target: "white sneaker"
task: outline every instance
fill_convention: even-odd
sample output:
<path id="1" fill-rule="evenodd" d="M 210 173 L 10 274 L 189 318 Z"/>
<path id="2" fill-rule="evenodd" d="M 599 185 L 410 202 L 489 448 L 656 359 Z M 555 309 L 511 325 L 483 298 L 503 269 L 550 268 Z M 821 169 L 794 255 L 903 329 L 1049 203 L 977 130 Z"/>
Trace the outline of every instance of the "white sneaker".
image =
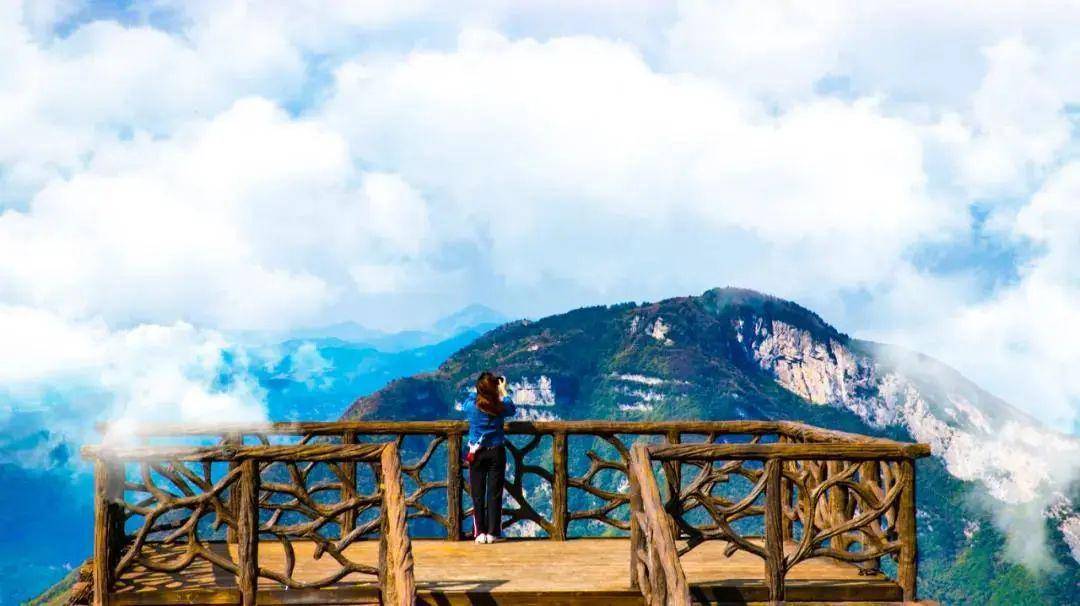
<path id="1" fill-rule="evenodd" d="M 488 534 L 486 542 L 489 544 L 499 542 L 501 541 L 501 538 Z"/>
<path id="2" fill-rule="evenodd" d="M 475 543 L 479 544 L 483 544 L 487 542 L 487 535 L 481 533 L 481 534 L 476 535 L 475 540 L 474 538 Z"/>

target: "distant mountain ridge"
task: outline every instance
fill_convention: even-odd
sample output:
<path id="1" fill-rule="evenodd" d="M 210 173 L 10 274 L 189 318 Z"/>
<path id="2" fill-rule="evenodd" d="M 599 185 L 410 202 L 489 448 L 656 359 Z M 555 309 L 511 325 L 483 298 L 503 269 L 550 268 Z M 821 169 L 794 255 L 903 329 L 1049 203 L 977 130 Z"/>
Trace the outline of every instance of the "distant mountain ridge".
<path id="1" fill-rule="evenodd" d="M 479 335 L 507 321 L 507 316 L 489 307 L 474 303 L 437 320 L 428 327 L 391 332 L 371 328 L 353 320 L 274 333 L 258 332 L 238 333 L 244 341 L 259 343 L 293 341 L 321 341 L 338 340 L 352 345 L 368 346 L 383 352 L 392 353 L 434 345 L 467 333 Z"/>
<path id="2" fill-rule="evenodd" d="M 1016 580 L 1007 585 L 971 580 L 973 573 L 1021 575 L 1025 603 L 1068 604 L 1080 586 L 1080 518 L 1070 486 L 1036 465 L 1040 457 L 1080 456 L 1080 441 L 1047 429 L 936 360 L 901 348 L 854 339 L 836 330 L 816 314 L 792 302 L 748 290 L 721 287 L 694 297 L 680 297 L 652 303 L 589 307 L 538 320 L 510 322 L 488 332 L 447 359 L 435 372 L 403 378 L 353 403 L 344 418 L 399 419 L 452 418 L 478 372 L 491 367 L 507 375 L 517 392 L 515 398 L 524 417 L 572 419 L 594 418 L 639 420 L 665 418 L 722 419 L 798 419 L 821 426 L 931 443 L 935 454 L 919 478 L 923 582 L 931 595 L 947 603 L 1011 603 Z M 1041 577 L 1000 561 L 1003 539 L 985 510 L 972 506 L 973 498 L 986 493 L 1001 503 L 1023 502 L 1048 492 L 1039 503 L 1052 556 L 1065 572 Z"/>
<path id="3" fill-rule="evenodd" d="M 433 331 L 439 334 L 448 335 L 457 334 L 465 330 L 474 329 L 478 327 L 484 327 L 493 328 L 506 322 L 510 319 L 500 312 L 484 305 L 474 303 L 435 322 L 432 326 Z"/>

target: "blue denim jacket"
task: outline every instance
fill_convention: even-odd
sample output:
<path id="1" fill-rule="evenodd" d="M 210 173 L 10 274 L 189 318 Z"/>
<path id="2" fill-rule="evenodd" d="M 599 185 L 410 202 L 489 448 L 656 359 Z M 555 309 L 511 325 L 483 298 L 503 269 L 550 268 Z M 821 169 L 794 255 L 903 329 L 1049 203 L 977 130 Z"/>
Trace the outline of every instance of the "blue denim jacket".
<path id="1" fill-rule="evenodd" d="M 516 412 L 516 408 L 509 396 L 503 400 L 506 409 L 502 415 L 490 415 L 479 409 L 476 404 L 476 393 L 469 393 L 463 405 L 463 409 L 466 419 L 469 423 L 468 443 L 486 447 L 502 445 L 505 441 L 503 423 L 505 418 L 513 416 Z"/>

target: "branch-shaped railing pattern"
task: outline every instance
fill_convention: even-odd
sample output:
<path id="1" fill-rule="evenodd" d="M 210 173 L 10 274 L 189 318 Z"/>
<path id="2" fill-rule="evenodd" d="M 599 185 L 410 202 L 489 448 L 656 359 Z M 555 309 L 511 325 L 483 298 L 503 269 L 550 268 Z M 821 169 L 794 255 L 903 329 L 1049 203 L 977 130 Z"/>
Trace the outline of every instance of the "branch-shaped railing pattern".
<path id="1" fill-rule="evenodd" d="M 509 471 L 504 526 L 555 539 L 630 533 L 634 560 L 632 577 L 645 591 L 668 600 L 672 574 L 646 558 L 667 544 L 660 525 L 642 520 L 660 514 L 646 513 L 633 488 L 648 471 L 675 547 L 674 561 L 706 541 L 725 541 L 727 556 L 742 551 L 763 559 L 772 596 L 784 596 L 783 579 L 789 569 L 810 558 L 827 557 L 855 563 L 870 575 L 880 571 L 883 557 L 897 559 L 896 576 L 906 599 L 914 599 L 915 556 L 914 459 L 929 454 L 928 447 L 810 427 L 801 423 L 761 421 L 695 422 L 515 421 L 507 423 Z M 391 442 L 399 453 L 404 523 L 414 536 L 440 536 L 456 541 L 467 535 L 462 525 L 469 513 L 461 454 L 468 425 L 461 421 L 405 422 L 281 423 L 258 427 L 143 427 L 139 431 L 146 440 L 159 436 L 217 436 L 230 449 L 254 443 L 266 448 L 283 441 L 338 450 Z M 262 578 L 299 589 L 357 574 L 372 574 L 370 564 L 348 562 L 344 552 L 353 542 L 379 534 L 385 507 L 359 460 L 345 458 L 332 465 L 264 463 L 255 471 L 265 479 L 252 507 L 261 512 L 259 534 L 263 540 L 312 542 L 318 554 L 340 561 L 337 577 L 296 579 L 288 556 L 284 568 L 257 571 Z M 191 515 L 159 513 L 145 540 L 187 536 L 192 532 L 224 532 L 232 542 L 242 540 L 235 519 L 239 462 L 231 459 L 225 471 L 162 468 L 198 489 L 164 496 Z M 185 558 L 205 559 L 226 570 L 235 563 L 185 540 Z M 650 463 L 633 470 L 634 447 L 649 444 Z M 154 493 L 143 509 L 161 501 Z M 663 592 L 651 584 L 663 577 Z M 106 483 L 99 488 L 105 492 L 116 489 Z"/>
<path id="2" fill-rule="evenodd" d="M 330 444 L 235 446 L 192 448 L 143 447 L 115 449 L 87 448 L 84 455 L 95 460 L 95 530 L 93 572 L 94 604 L 108 604 L 110 597 L 129 588 L 125 576 L 147 577 L 147 573 L 174 573 L 188 569 L 200 561 L 234 577 L 242 605 L 254 605 L 260 578 L 284 589 L 319 589 L 353 576 L 370 577 L 370 587 L 377 587 L 384 604 L 413 604 L 415 599 L 411 547 L 406 524 L 406 509 L 397 444 L 380 444 Z M 336 563 L 336 569 L 321 578 L 301 578 L 297 573 L 297 546 L 302 543 L 312 559 L 328 558 Z M 347 550 L 354 541 L 367 534 L 379 535 L 379 561 L 375 564 L 356 562 Z M 356 465 L 369 465 L 379 481 L 374 494 L 358 494 L 348 469 Z M 280 570 L 259 558 L 260 542 L 276 542 L 285 556 Z M 337 529 L 344 517 L 352 517 L 377 507 L 377 517 L 346 532 Z"/>
<path id="3" fill-rule="evenodd" d="M 381 496 L 377 494 L 363 495 L 345 493 L 349 481 L 342 462 L 326 462 L 268 461 L 259 465 L 258 474 L 260 478 L 257 506 L 266 519 L 261 519 L 258 528 L 259 537 L 273 537 L 281 544 L 285 558 L 283 571 L 260 566 L 259 576 L 269 578 L 291 589 L 315 588 L 332 584 L 353 573 L 378 575 L 378 568 L 351 561 L 344 551 L 359 537 L 378 529 L 379 518 L 354 527 L 348 532 L 325 533 L 347 510 L 359 514 L 380 504 Z M 339 563 L 340 567 L 327 577 L 310 580 L 301 580 L 294 576 L 296 557 L 292 541 L 308 540 L 315 545 L 313 556 L 317 559 L 327 555 Z M 319 479 L 319 470 L 332 477 Z M 319 499 L 326 494 L 330 499 Z"/>
<path id="4" fill-rule="evenodd" d="M 709 443 L 651 446 L 643 457 L 663 463 L 665 470 L 675 466 L 695 466 L 698 475 L 681 483 L 679 508 L 667 508 L 666 517 L 687 543 L 677 552 L 680 556 L 707 539 L 728 541 L 727 555 L 741 550 L 762 558 L 771 602 L 782 602 L 785 598 L 785 576 L 792 567 L 809 558 L 824 557 L 863 564 L 866 571 L 876 574 L 881 557 L 891 556 L 897 559 L 897 579 L 905 601 L 915 601 L 916 553 L 914 459 L 930 454 L 926 445 L 896 443 L 882 440 L 839 438 L 829 442 L 808 442 L 805 436 L 790 432 L 774 443 L 717 444 Z M 751 487 L 736 500 L 725 494 L 715 495 L 714 488 L 733 474 L 745 477 Z M 760 535 L 735 529 L 733 523 L 759 517 Z M 696 525 L 687 517 L 687 512 L 699 508 L 707 513 L 707 523 Z M 638 473 L 651 474 L 651 464 L 640 463 Z"/>
<path id="5" fill-rule="evenodd" d="M 531 534 L 562 540 L 572 536 L 624 534 L 630 529 L 628 463 L 631 444 L 637 441 L 677 443 L 684 440 L 753 439 L 764 435 L 779 436 L 781 423 L 761 421 L 703 422 L 511 421 L 507 424 L 509 469 L 504 527 L 519 526 L 517 534 Z M 415 536 L 439 536 L 457 540 L 467 536 L 463 524 L 470 512 L 462 462 L 463 441 L 469 427 L 462 421 L 401 422 L 277 423 L 265 426 L 145 426 L 138 430 L 141 437 L 217 436 L 223 445 L 294 440 L 301 444 L 328 442 L 346 444 L 396 440 L 401 456 L 410 528 Z M 353 531 L 356 517 L 347 515 L 339 529 L 344 534 Z M 358 478 L 354 471 L 347 477 Z"/>

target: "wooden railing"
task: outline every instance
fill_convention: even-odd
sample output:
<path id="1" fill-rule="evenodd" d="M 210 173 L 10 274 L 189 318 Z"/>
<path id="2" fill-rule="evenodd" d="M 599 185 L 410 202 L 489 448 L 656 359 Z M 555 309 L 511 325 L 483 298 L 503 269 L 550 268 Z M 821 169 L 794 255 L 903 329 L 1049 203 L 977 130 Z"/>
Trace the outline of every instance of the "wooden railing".
<path id="1" fill-rule="evenodd" d="M 124 602 L 127 576 L 140 577 L 143 587 L 153 587 L 152 574 L 161 574 L 163 592 L 181 594 L 193 588 L 172 587 L 171 575 L 204 561 L 210 569 L 234 576 L 240 604 L 254 606 L 260 577 L 286 589 L 319 590 L 353 575 L 372 577 L 370 586 L 384 604 L 410 605 L 415 599 L 411 545 L 407 530 L 405 500 L 400 481 L 400 461 L 396 443 L 383 444 L 227 445 L 208 447 L 181 447 L 83 448 L 83 455 L 95 462 L 95 513 L 92 596 L 95 606 Z M 302 543 L 312 547 L 301 552 L 317 559 L 327 556 L 336 562 L 336 569 L 321 578 L 298 578 L 297 552 Z M 380 541 L 377 564 L 352 561 L 346 549 L 364 535 L 376 532 Z M 367 466 L 378 481 L 371 493 L 361 494 L 354 489 L 357 465 Z M 260 539 L 279 542 L 283 559 L 279 568 L 260 559 Z M 345 533 L 343 519 L 355 520 L 369 510 L 376 514 Z M 234 599 L 217 595 L 212 601 Z"/>
<path id="2" fill-rule="evenodd" d="M 636 581 L 648 603 L 678 605 L 690 603 L 678 558 L 706 540 L 726 540 L 729 554 L 739 549 L 762 558 L 770 602 L 782 604 L 785 599 L 785 575 L 796 565 L 811 558 L 824 557 L 864 565 L 863 571 L 878 573 L 881 559 L 889 555 L 897 560 L 896 578 L 906 603 L 916 601 L 915 459 L 929 454 L 929 447 L 841 434 L 824 435 L 818 432 L 792 431 L 774 443 L 721 444 L 709 443 L 636 446 L 632 459 L 635 496 L 632 501 L 633 517 L 643 529 L 632 542 L 631 559 Z M 662 523 L 655 523 L 657 491 L 652 462 L 660 462 L 665 469 L 696 467 L 696 473 L 674 484 L 669 480 L 669 503 Z M 745 478 L 748 489 L 734 494 L 717 489 L 735 477 Z M 682 548 L 676 547 L 676 537 L 686 541 Z M 656 562 L 675 562 L 658 569 Z M 824 443 L 808 440 L 828 438 Z M 751 531 L 760 527 L 760 536 Z"/>
<path id="3" fill-rule="evenodd" d="M 929 454 L 929 447 L 821 429 L 798 423 L 762 421 L 694 422 L 516 421 L 507 423 L 509 468 L 504 526 L 510 534 L 562 540 L 574 537 L 631 535 L 631 579 L 653 603 L 679 603 L 687 588 L 678 558 L 707 540 L 725 540 L 729 554 L 740 550 L 762 558 L 771 595 L 778 600 L 784 597 L 783 575 L 799 562 L 821 555 L 857 563 L 871 573 L 880 570 L 882 557 L 897 559 L 896 577 L 907 600 L 915 597 L 914 459 Z M 144 426 L 136 433 L 150 444 L 165 438 L 209 437 L 229 447 L 286 443 L 348 447 L 390 441 L 400 451 L 403 497 L 409 534 L 458 540 L 464 537 L 469 508 L 462 467 L 463 438 L 468 428 L 464 421 L 400 422 L 277 423 L 267 426 Z M 372 537 L 376 528 L 353 506 L 341 506 L 336 537 Z M 358 473 L 358 461 L 342 460 L 340 497 L 367 494 L 368 477 Z"/>

